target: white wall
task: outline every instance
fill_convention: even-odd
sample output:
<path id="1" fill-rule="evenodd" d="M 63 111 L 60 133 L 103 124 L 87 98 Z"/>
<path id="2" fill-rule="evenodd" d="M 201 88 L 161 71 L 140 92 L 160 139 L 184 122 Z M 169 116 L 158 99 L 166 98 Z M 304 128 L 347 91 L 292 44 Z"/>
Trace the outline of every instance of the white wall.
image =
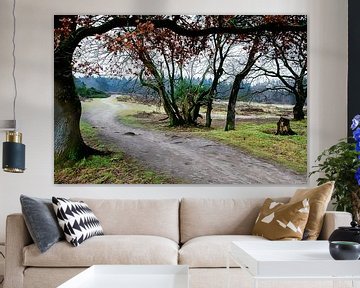
<path id="1" fill-rule="evenodd" d="M 64 14 L 91 13 L 128 14 L 132 13 L 169 14 L 173 13 L 206 14 L 307 14 L 309 18 L 309 99 L 310 107 L 309 116 L 310 120 L 309 133 L 309 166 L 314 164 L 314 160 L 321 150 L 346 135 L 346 111 L 347 33 L 347 0 L 230 0 L 226 1 L 210 0 L 197 1 L 189 0 L 121 0 L 67 0 L 55 1 L 33 0 L 18 0 L 16 13 L 17 17 L 17 75 L 19 95 L 17 105 L 19 130 L 23 131 L 27 152 L 27 171 L 22 175 L 10 174 L 0 171 L 0 242 L 5 240 L 5 220 L 7 214 L 20 211 L 19 198 L 20 193 L 39 197 L 62 196 L 81 196 L 97 198 L 142 198 L 195 197 L 247 197 L 284 196 L 291 195 L 296 187 L 292 185 L 283 186 L 175 185 L 53 185 L 53 14 Z M 13 93 L 11 78 L 11 31 L 12 27 L 11 8 L 12 0 L 1 0 L 0 8 L 0 119 L 11 119 L 11 104 Z M 5 136 L 1 133 L 1 142 Z M 314 185 L 313 179 L 309 185 Z"/>

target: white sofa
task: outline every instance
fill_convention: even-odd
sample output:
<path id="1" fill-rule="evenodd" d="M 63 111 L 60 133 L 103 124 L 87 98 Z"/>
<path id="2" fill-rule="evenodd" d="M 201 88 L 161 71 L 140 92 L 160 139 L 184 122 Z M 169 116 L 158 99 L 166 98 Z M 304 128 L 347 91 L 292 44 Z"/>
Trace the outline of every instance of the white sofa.
<path id="1" fill-rule="evenodd" d="M 190 265 L 190 288 L 225 288 L 227 277 L 226 268 L 226 256 L 231 241 L 238 240 L 269 241 L 261 237 L 250 235 L 258 213 L 264 199 L 198 199 L 186 198 L 181 200 L 175 199 L 143 200 L 117 200 L 82 199 L 93 211 L 100 221 L 105 235 L 91 238 L 78 247 L 73 247 L 65 241 L 58 242 L 46 252 L 42 254 L 33 243 L 21 214 L 12 214 L 7 217 L 6 238 L 6 256 L 4 288 L 47 288 L 56 287 L 93 264 L 168 264 L 175 265 L 179 264 Z M 350 224 L 351 215 L 344 212 L 326 212 L 321 238 L 325 240 L 336 227 Z M 243 277 L 241 270 L 234 263 L 230 263 L 232 267 L 231 272 L 231 287 L 239 287 Z M 276 199 L 284 201 L 289 199 Z"/>

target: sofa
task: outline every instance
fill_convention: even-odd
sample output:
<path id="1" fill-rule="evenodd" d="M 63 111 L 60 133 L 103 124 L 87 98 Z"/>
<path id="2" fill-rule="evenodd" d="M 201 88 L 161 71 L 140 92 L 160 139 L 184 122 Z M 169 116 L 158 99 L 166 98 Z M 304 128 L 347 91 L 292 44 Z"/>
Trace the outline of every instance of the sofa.
<path id="1" fill-rule="evenodd" d="M 176 199 L 143 199 L 139 200 L 109 199 L 81 199 L 90 207 L 101 223 L 105 235 L 93 237 L 76 248 L 64 240 L 57 243 L 43 254 L 32 241 L 22 214 L 12 214 L 7 217 L 6 228 L 6 239 L 5 288 L 47 288 L 56 287 L 93 264 L 151 264 L 188 265 L 190 273 L 190 288 L 225 288 L 228 275 L 226 268 L 228 249 L 232 241 L 270 241 L 258 236 L 252 236 L 251 232 L 260 208 L 265 199 L 205 199 L 185 198 L 180 200 Z M 350 213 L 329 211 L 325 214 L 323 227 L 320 238 L 325 240 L 336 227 L 350 224 L 351 218 Z M 238 287 L 244 276 L 243 271 L 230 261 L 230 287 Z M 285 202 L 289 199 L 277 199 Z"/>

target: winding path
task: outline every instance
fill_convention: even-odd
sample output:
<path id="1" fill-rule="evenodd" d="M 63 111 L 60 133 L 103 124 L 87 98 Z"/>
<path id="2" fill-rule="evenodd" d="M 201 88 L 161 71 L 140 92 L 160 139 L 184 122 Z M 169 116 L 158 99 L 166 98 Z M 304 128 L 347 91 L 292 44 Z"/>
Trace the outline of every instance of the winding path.
<path id="1" fill-rule="evenodd" d="M 148 130 L 141 128 L 130 127 L 120 122 L 117 118 L 119 109 L 126 109 L 126 104 L 115 101 L 113 97 L 102 99 L 95 99 L 90 102 L 83 103 L 83 119 L 95 127 L 106 143 L 118 147 L 130 156 L 136 159 L 143 165 L 152 169 L 166 174 L 172 177 L 183 179 L 186 183 L 197 184 L 300 184 L 306 183 L 306 176 L 295 173 L 282 167 L 251 156 L 235 148 L 210 140 L 193 136 L 184 136 L 180 134 Z"/>

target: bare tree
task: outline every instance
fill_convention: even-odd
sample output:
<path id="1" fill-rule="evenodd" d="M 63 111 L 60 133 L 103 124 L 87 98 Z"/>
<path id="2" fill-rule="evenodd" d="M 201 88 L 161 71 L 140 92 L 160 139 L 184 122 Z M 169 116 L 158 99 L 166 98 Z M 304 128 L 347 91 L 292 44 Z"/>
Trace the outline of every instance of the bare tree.
<path id="1" fill-rule="evenodd" d="M 235 130 L 236 116 L 236 111 L 235 111 L 237 99 L 240 88 L 241 83 L 250 72 L 251 69 L 254 65 L 257 59 L 260 57 L 259 52 L 259 39 L 257 36 L 253 41 L 252 45 L 249 51 L 247 61 L 244 67 L 235 76 L 232 87 L 229 99 L 227 113 L 226 121 L 224 131 Z"/>
<path id="2" fill-rule="evenodd" d="M 281 80 L 273 83 L 283 84 L 270 88 L 276 90 L 284 90 L 295 96 L 295 100 L 296 102 L 293 108 L 293 114 L 294 120 L 301 120 L 305 118 L 304 107 L 307 97 L 307 41 L 306 32 L 300 33 L 293 33 L 292 37 L 286 36 L 287 37 L 273 36 L 271 40 L 272 46 L 271 50 L 262 60 L 256 68 L 262 72 L 257 75 L 261 77 L 265 76 L 271 79 L 275 78 Z"/>

